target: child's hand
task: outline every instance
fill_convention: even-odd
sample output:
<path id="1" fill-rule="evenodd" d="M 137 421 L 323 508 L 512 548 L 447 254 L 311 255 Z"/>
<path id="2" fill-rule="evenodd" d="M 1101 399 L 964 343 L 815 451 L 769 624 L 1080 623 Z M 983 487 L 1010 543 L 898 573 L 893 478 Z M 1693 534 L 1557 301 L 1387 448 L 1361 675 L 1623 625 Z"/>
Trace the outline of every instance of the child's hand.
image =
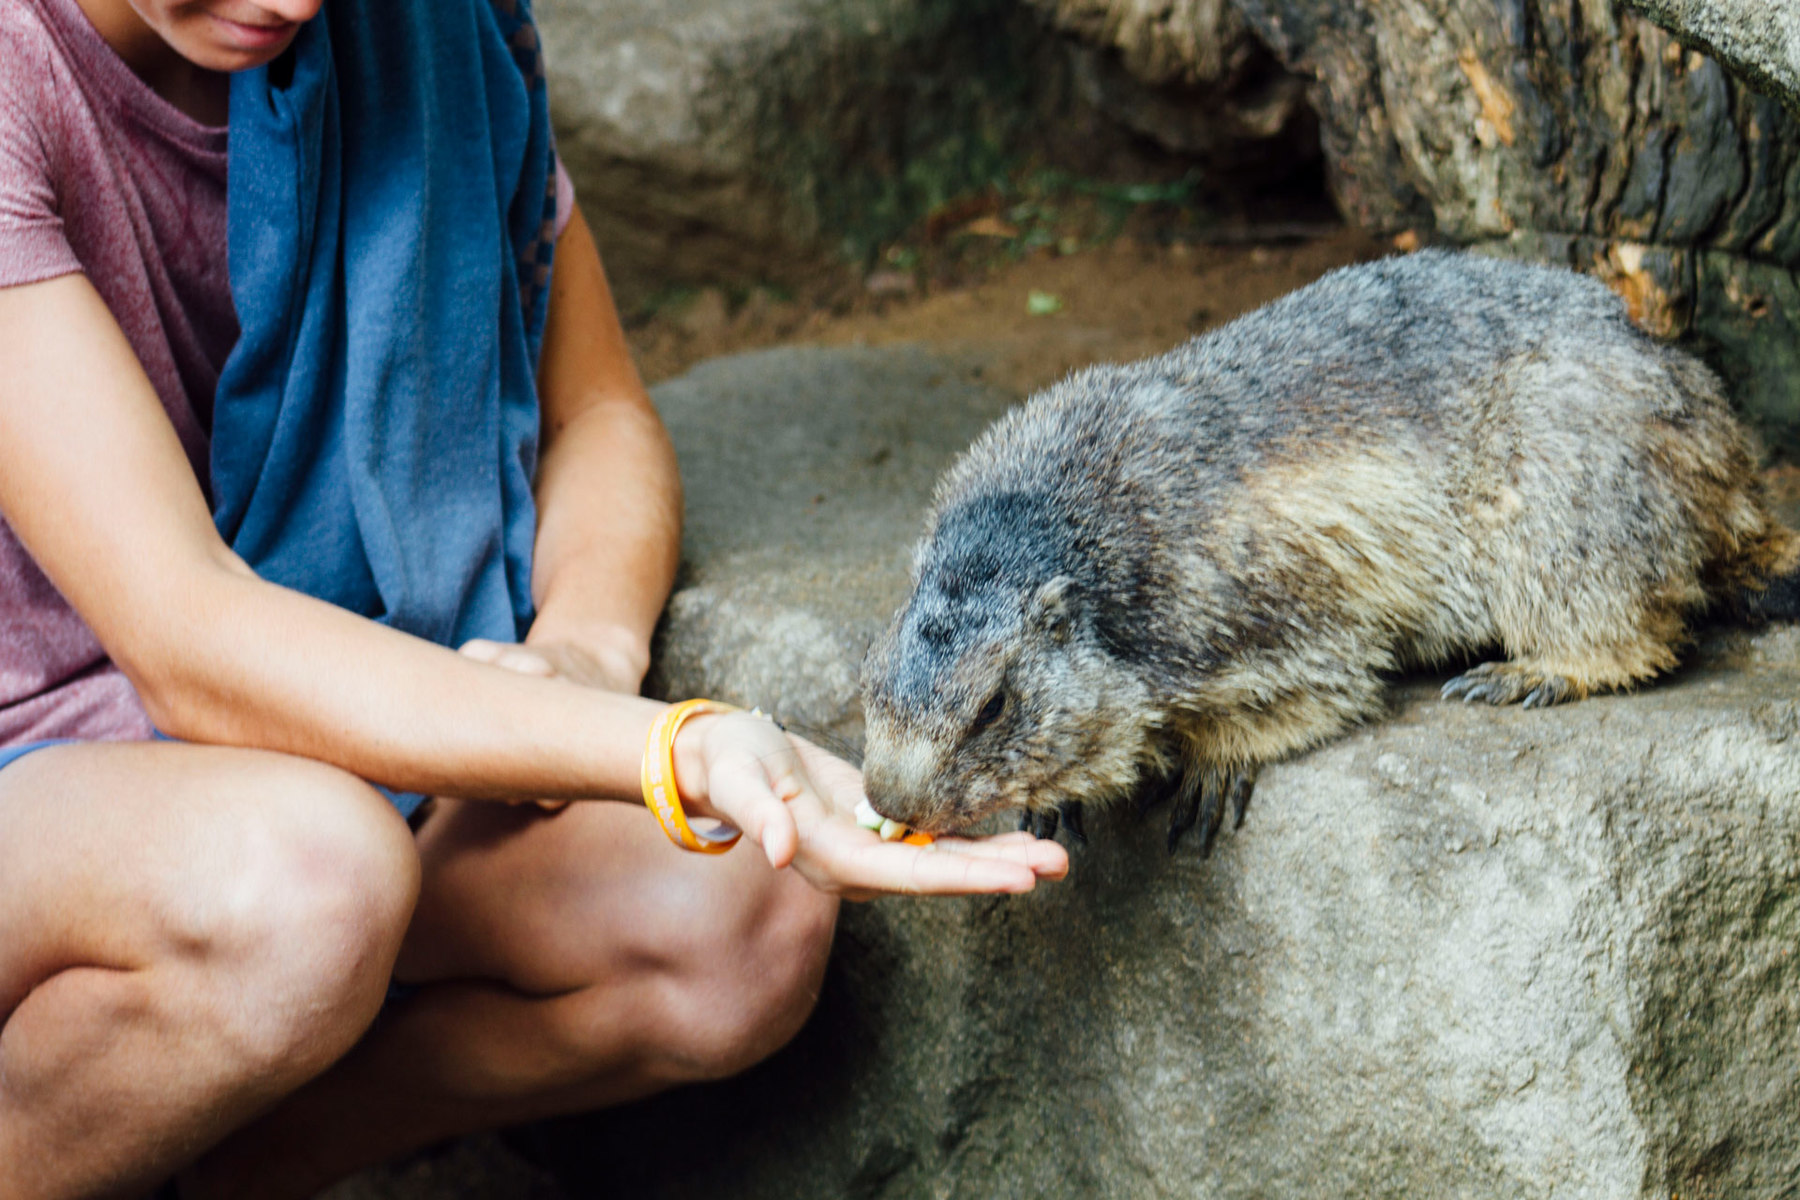
<path id="1" fill-rule="evenodd" d="M 875 832 L 858 826 L 853 813 L 863 797 L 861 775 L 853 767 L 761 718 L 743 714 L 695 717 L 684 725 L 676 743 L 677 781 L 691 815 L 712 815 L 734 824 L 778 869 L 791 865 L 820 890 L 858 900 L 886 893 L 925 894 L 1014 893 L 1030 891 L 1039 879 L 1058 879 L 1067 874 L 1068 857 L 1061 845 L 1016 832 L 983 839 L 945 838 L 925 847 L 882 841 Z"/>

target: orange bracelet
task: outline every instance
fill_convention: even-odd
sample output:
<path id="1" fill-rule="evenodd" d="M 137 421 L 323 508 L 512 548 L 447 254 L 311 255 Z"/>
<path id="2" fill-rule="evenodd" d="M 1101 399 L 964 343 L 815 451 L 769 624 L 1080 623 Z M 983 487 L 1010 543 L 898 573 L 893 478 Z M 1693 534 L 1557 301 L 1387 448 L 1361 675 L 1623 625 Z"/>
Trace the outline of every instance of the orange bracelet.
<path id="1" fill-rule="evenodd" d="M 699 853 L 722 854 L 733 847 L 742 833 L 729 825 L 705 832 L 696 831 L 689 823 L 683 810 L 674 772 L 674 739 L 681 725 L 691 716 L 742 711 L 733 706 L 705 699 L 691 699 L 676 704 L 665 710 L 652 725 L 648 735 L 641 770 L 642 795 L 647 806 L 657 817 L 669 839 L 681 848 Z"/>

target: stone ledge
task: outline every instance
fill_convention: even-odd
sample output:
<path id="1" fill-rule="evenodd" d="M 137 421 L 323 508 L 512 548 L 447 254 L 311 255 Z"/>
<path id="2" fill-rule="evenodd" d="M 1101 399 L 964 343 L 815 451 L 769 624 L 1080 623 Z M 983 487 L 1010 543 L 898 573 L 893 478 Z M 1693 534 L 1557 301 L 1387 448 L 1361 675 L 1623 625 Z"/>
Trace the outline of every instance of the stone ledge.
<path id="1" fill-rule="evenodd" d="M 1101 815 L 1069 881 L 1017 900 L 887 901 L 847 910 L 819 1014 L 793 1046 L 743 1079 L 533 1131 L 534 1150 L 572 1190 L 659 1197 L 1605 1196 L 1774 1195 L 1800 1171 L 1800 966 L 1800 629 L 1711 634 L 1686 670 L 1654 688 L 1546 711 L 1482 710 L 1437 701 L 1428 681 L 1399 687 L 1391 717 L 1264 774 L 1246 826 L 1209 861 L 1163 854 L 1160 821 Z M 862 644 L 902 596 L 905 558 L 934 471 L 1008 400 L 972 379 L 973 366 L 907 350 L 787 350 L 718 361 L 657 391 L 689 476 L 690 558 L 664 639 L 658 684 L 673 694 L 773 693 L 848 742 L 857 735 L 847 684 Z"/>

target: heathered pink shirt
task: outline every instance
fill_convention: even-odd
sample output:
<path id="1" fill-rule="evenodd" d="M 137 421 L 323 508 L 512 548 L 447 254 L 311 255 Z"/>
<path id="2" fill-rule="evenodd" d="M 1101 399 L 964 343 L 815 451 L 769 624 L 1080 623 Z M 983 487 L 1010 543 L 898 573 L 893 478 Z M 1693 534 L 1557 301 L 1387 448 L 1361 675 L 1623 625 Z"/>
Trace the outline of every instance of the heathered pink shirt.
<path id="1" fill-rule="evenodd" d="M 221 368 L 238 334 L 230 293 L 226 248 L 226 129 L 202 126 L 154 93 L 96 32 L 74 0 L 0 0 L 0 288 L 84 271 L 115 317 L 158 394 L 202 486 L 207 486 L 210 408 Z M 142 739 L 154 732 L 133 689 L 4 523 L 0 521 L 0 747 L 49 738 Z M 558 231 L 573 211 L 573 192 L 558 162 Z"/>
<path id="2" fill-rule="evenodd" d="M 73 0 L 0 0 L 0 286 L 24 284 L 84 270 L 117 320 L 161 399 L 199 479 L 207 479 L 206 415 L 222 364 L 236 337 L 225 251 L 226 130 L 202 126 L 156 95 L 100 37 Z M 51 737 L 141 739 L 153 732 L 134 691 L 7 528 L 0 532 L 0 746 Z"/>

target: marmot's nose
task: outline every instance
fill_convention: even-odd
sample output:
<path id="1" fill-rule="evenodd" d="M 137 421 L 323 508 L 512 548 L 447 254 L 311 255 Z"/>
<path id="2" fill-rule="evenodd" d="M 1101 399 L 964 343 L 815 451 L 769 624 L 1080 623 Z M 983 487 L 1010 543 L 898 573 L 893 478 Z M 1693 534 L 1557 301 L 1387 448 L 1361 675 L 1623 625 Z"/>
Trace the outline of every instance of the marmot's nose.
<path id="1" fill-rule="evenodd" d="M 897 810 L 901 807 L 891 774 L 874 764 L 865 764 L 864 783 L 865 794 L 871 804 L 882 816 L 897 820 L 902 819 Z"/>
<path id="2" fill-rule="evenodd" d="M 901 788 L 891 772 L 878 765 L 866 765 L 864 779 L 865 793 L 874 810 L 882 816 L 910 827 L 917 827 L 917 819 L 922 816 L 921 805 Z"/>

